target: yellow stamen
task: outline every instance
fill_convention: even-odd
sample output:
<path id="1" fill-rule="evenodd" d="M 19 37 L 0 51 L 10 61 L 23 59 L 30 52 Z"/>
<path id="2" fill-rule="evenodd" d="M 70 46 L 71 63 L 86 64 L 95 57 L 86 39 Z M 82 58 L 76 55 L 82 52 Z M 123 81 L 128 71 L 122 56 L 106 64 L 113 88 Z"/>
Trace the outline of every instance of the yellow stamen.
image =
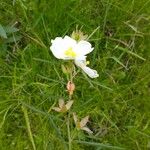
<path id="1" fill-rule="evenodd" d="M 90 63 L 90 61 L 86 61 L 86 65 L 89 65 Z"/>
<path id="2" fill-rule="evenodd" d="M 72 48 L 68 48 L 65 52 L 65 55 L 72 57 L 75 57 L 76 55 L 76 54 L 73 50 Z"/>

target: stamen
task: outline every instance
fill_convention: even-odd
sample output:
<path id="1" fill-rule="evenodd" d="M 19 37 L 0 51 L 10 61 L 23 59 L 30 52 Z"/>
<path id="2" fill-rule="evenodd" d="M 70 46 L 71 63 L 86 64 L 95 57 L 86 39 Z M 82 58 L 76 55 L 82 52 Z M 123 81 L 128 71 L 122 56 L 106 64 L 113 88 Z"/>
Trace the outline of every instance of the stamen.
<path id="1" fill-rule="evenodd" d="M 70 57 L 75 57 L 76 55 L 76 54 L 73 50 L 72 48 L 68 48 L 65 52 L 65 56 L 66 55 Z"/>
<path id="2" fill-rule="evenodd" d="M 86 61 L 86 65 L 89 65 L 90 63 L 90 61 Z"/>

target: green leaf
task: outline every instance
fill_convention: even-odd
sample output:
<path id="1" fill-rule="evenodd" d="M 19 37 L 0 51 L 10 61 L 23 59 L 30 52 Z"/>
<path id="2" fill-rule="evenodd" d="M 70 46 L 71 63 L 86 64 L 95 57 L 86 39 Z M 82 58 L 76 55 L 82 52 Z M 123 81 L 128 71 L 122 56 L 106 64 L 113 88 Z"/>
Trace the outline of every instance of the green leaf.
<path id="1" fill-rule="evenodd" d="M 119 46 L 117 47 L 120 51 L 121 50 L 129 54 L 131 54 L 131 55 L 136 57 L 144 61 L 146 60 L 146 59 L 131 51 L 126 48 L 120 47 Z"/>
<path id="2" fill-rule="evenodd" d="M 0 36 L 3 38 L 7 39 L 7 37 L 6 32 L 1 24 L 0 25 Z"/>
<path id="3" fill-rule="evenodd" d="M 126 149 L 121 147 L 115 146 L 114 146 L 107 144 L 99 143 L 91 142 L 76 140 L 73 141 L 76 142 L 80 144 L 89 145 L 98 147 L 103 148 L 111 149 L 118 150 L 124 150 Z"/>
<path id="4" fill-rule="evenodd" d="M 10 37 L 4 42 L 8 43 L 12 43 L 20 40 L 22 37 L 21 35 L 18 35 Z"/>
<path id="5" fill-rule="evenodd" d="M 111 58 L 116 61 L 116 62 L 122 66 L 127 70 L 127 68 L 119 59 L 114 56 L 113 57 L 109 57 Z"/>
<path id="6" fill-rule="evenodd" d="M 9 26 L 5 26 L 7 27 L 4 27 L 6 33 L 13 33 L 18 31 L 20 30 L 15 27 Z"/>

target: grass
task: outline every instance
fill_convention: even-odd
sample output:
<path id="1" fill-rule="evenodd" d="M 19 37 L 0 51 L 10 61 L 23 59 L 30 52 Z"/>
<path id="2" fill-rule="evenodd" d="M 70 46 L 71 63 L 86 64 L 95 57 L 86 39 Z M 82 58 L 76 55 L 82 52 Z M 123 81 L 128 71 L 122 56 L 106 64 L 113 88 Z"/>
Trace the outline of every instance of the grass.
<path id="1" fill-rule="evenodd" d="M 150 106 L 149 102 L 150 92 L 149 88 L 150 84 L 150 63 L 149 59 L 150 51 L 150 11 L 150 0 L 126 0 L 121 1 L 111 0 L 53 0 L 35 0 L 37 1 L 17 0 L 9 1 L 1 0 L 0 7 L 0 36 L 1 34 L 0 43 L 0 149 L 5 150 L 21 150 L 25 149 L 50 150 L 64 150 L 69 148 L 76 150 L 124 149 L 147 150 L 150 146 Z M 67 77 L 60 68 L 64 61 L 56 59 L 49 50 L 50 40 L 58 36 L 70 35 L 77 25 L 82 28 L 85 33 L 91 36 L 89 40 L 95 48 L 94 53 L 89 54 L 90 66 L 99 72 L 100 77 L 96 79 L 90 79 L 80 71 L 74 80 L 76 88 L 73 98 L 75 101 L 70 111 L 69 123 L 68 121 L 67 114 L 62 114 L 52 111 L 51 108 L 58 103 L 58 99 L 62 97 L 67 101 L 68 97 L 66 90 Z M 72 112 L 76 112 L 81 119 L 89 114 L 90 118 L 89 127 L 94 133 L 90 135 L 82 131 L 76 131 L 72 117 Z"/>

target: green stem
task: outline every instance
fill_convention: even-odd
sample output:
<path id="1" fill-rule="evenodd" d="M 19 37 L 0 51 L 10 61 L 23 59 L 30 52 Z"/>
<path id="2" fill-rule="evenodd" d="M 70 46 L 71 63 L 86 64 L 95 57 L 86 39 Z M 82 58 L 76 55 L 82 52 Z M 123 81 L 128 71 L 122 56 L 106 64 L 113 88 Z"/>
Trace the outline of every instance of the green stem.
<path id="1" fill-rule="evenodd" d="M 77 132 L 76 134 L 77 130 L 75 128 L 74 131 L 72 133 L 71 139 L 73 140 L 76 136 Z"/>
<path id="2" fill-rule="evenodd" d="M 31 130 L 30 123 L 27 110 L 24 106 L 22 106 L 22 110 L 24 114 L 26 124 L 29 137 L 32 144 L 33 150 L 36 150 L 36 148 L 33 137 Z"/>
<path id="3" fill-rule="evenodd" d="M 72 150 L 72 141 L 70 131 L 70 111 L 68 112 L 67 125 L 68 139 L 68 147 L 69 145 L 68 149 L 71 150 Z M 70 76 L 70 80 L 73 84 L 73 69 L 72 70 L 71 68 Z M 72 100 L 72 95 L 69 94 L 69 100 Z M 72 68 L 73 68 L 73 61 L 72 63 Z"/>
<path id="4" fill-rule="evenodd" d="M 70 131 L 70 120 L 69 122 L 70 117 L 70 113 L 68 112 L 67 126 L 68 136 L 68 147 L 69 145 L 68 149 L 71 150 L 72 150 L 72 146 L 71 143 L 72 141 Z"/>

